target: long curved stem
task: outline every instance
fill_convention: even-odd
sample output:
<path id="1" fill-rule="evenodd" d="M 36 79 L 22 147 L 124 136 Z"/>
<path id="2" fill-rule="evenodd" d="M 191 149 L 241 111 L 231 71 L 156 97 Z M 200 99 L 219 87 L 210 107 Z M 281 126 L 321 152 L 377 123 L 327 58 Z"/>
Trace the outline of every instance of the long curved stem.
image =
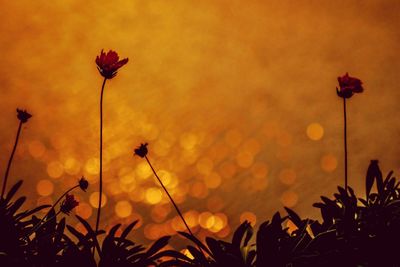
<path id="1" fill-rule="evenodd" d="M 167 195 L 175 208 L 178 214 L 183 222 L 189 233 L 194 239 L 195 237 L 187 223 L 178 207 L 166 188 L 150 162 L 147 156 L 144 157 L 152 170 L 155 176 L 164 190 Z M 204 255 L 204 254 L 201 248 L 199 247 L 198 247 L 201 253 Z"/>
<path id="2" fill-rule="evenodd" d="M 19 126 L 17 132 L 16 138 L 12 152 L 10 157 L 8 163 L 4 178 L 1 195 L 1 198 L 3 198 L 6 188 L 6 186 L 10 169 L 12 162 L 16 149 L 21 131 L 22 127 L 22 121 L 20 121 Z"/>
<path id="3" fill-rule="evenodd" d="M 348 155 L 347 148 L 347 122 L 346 103 L 346 99 L 347 98 L 343 97 L 343 101 L 344 117 L 344 154 L 345 174 L 345 189 L 347 192 L 348 182 L 348 164 L 347 153 Z"/>
<path id="4" fill-rule="evenodd" d="M 99 228 L 100 219 L 101 213 L 102 193 L 103 189 L 102 170 L 102 166 L 103 150 L 102 152 L 103 144 L 103 97 L 105 85 L 107 79 L 105 77 L 104 79 L 101 90 L 100 105 L 100 152 L 99 173 L 99 198 L 97 214 L 95 231 L 97 232 Z"/>
<path id="5" fill-rule="evenodd" d="M 34 226 L 30 232 L 30 234 L 37 230 L 39 227 L 40 229 L 40 225 L 43 221 L 49 214 L 51 210 L 55 208 L 58 203 L 70 192 L 76 188 L 80 186 L 78 185 L 76 185 L 68 190 L 57 199 L 57 200 L 52 206 L 42 219 L 39 222 L 36 226 Z"/>

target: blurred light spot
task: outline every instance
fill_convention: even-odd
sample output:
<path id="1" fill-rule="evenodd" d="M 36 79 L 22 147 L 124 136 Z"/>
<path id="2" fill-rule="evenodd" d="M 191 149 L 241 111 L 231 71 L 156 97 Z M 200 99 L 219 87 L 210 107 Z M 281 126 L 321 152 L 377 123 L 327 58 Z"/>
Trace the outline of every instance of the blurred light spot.
<path id="1" fill-rule="evenodd" d="M 219 172 L 221 176 L 221 177 L 226 178 L 233 178 L 237 171 L 236 165 L 234 163 L 230 162 L 223 162 L 219 167 Z"/>
<path id="2" fill-rule="evenodd" d="M 312 123 L 310 124 L 309 124 L 306 131 L 307 135 L 310 139 L 315 141 L 319 140 L 323 137 L 324 131 L 323 127 L 318 123 Z"/>
<path id="3" fill-rule="evenodd" d="M 179 216 L 175 216 L 171 221 L 170 223 L 171 223 L 172 228 L 176 231 L 185 231 L 186 229 L 186 228 L 182 220 Z"/>
<path id="4" fill-rule="evenodd" d="M 62 175 L 64 171 L 63 166 L 60 162 L 56 161 L 51 161 L 47 166 L 47 172 L 50 177 L 54 178 L 58 178 Z"/>
<path id="5" fill-rule="evenodd" d="M 84 202 L 80 202 L 78 206 L 76 208 L 76 214 L 85 219 L 89 219 L 92 214 L 92 208 L 89 204 Z"/>
<path id="6" fill-rule="evenodd" d="M 284 131 L 279 131 L 278 135 L 276 136 L 277 140 L 276 139 L 277 144 L 283 147 L 286 147 L 291 145 L 292 143 L 292 137 L 288 132 Z"/>
<path id="7" fill-rule="evenodd" d="M 298 200 L 298 196 L 295 192 L 291 191 L 287 191 L 283 192 L 280 199 L 282 204 L 285 206 L 290 208 L 295 206 L 297 204 Z"/>
<path id="8" fill-rule="evenodd" d="M 268 185 L 268 179 L 266 178 L 255 178 L 250 180 L 250 183 L 252 191 L 262 191 L 266 189 Z"/>
<path id="9" fill-rule="evenodd" d="M 236 156 L 236 161 L 238 165 L 239 166 L 243 168 L 247 168 L 251 166 L 253 163 L 254 158 L 252 153 L 245 151 L 239 151 L 239 152 Z"/>
<path id="10" fill-rule="evenodd" d="M 260 151 L 261 147 L 261 146 L 258 140 L 254 138 L 249 138 L 249 139 L 245 141 L 243 145 L 241 146 L 242 150 L 247 152 L 253 155 L 253 156 L 255 155 Z"/>
<path id="11" fill-rule="evenodd" d="M 79 162 L 74 158 L 70 157 L 71 158 L 66 159 L 64 163 L 64 169 L 67 174 L 72 175 L 77 175 L 80 171 L 80 167 L 81 167 Z"/>
<path id="12" fill-rule="evenodd" d="M 151 176 L 152 172 L 152 171 L 149 165 L 145 162 L 142 162 L 138 164 L 135 170 L 136 174 L 137 174 L 138 178 L 145 179 L 149 178 Z"/>
<path id="13" fill-rule="evenodd" d="M 156 155 L 161 156 L 166 156 L 168 153 L 170 149 L 171 144 L 164 140 L 157 140 L 154 145 L 152 149 Z"/>
<path id="14" fill-rule="evenodd" d="M 53 133 L 50 138 L 50 141 L 52 145 L 55 149 L 60 149 L 64 147 L 68 144 L 68 141 L 63 135 L 59 134 Z"/>
<path id="15" fill-rule="evenodd" d="M 213 216 L 211 212 L 208 211 L 200 213 L 198 220 L 199 220 L 199 224 L 202 228 L 207 229 L 213 225 L 211 225 L 213 222 Z"/>
<path id="16" fill-rule="evenodd" d="M 168 188 L 171 187 L 168 185 L 173 184 L 173 180 L 172 176 L 168 171 L 164 170 L 159 170 L 157 173 L 164 185 L 165 186 Z M 174 187 L 173 185 L 172 187 Z"/>
<path id="17" fill-rule="evenodd" d="M 123 191 L 122 190 L 120 187 L 120 183 L 117 182 L 117 181 L 114 181 L 110 182 L 107 186 L 108 192 L 109 194 L 114 196 L 119 194 Z"/>
<path id="18" fill-rule="evenodd" d="M 129 201 L 121 200 L 123 201 L 118 201 L 115 206 L 115 212 L 117 216 L 121 218 L 125 218 L 130 216 L 132 212 L 132 206 Z"/>
<path id="19" fill-rule="evenodd" d="M 213 224 L 209 230 L 214 233 L 216 233 L 222 230 L 227 224 L 227 218 L 225 214 L 221 213 L 217 214 L 216 214 L 212 217 L 214 217 L 214 221 Z"/>
<path id="20" fill-rule="evenodd" d="M 159 203 L 162 199 L 162 193 L 160 189 L 153 187 L 146 189 L 146 195 L 145 193 L 146 201 L 150 204 L 154 204 L 152 205 Z"/>
<path id="21" fill-rule="evenodd" d="M 291 185 L 295 182 L 296 178 L 296 172 L 294 170 L 290 169 L 283 169 L 279 174 L 279 178 L 282 183 L 287 185 Z"/>
<path id="22" fill-rule="evenodd" d="M 99 159 L 97 158 L 91 158 L 86 162 L 85 167 L 85 169 L 88 173 L 92 175 L 96 175 L 99 174 Z"/>
<path id="23" fill-rule="evenodd" d="M 187 150 L 192 150 L 197 145 L 198 139 L 196 135 L 192 133 L 185 133 L 181 135 L 180 139 L 180 143 L 181 147 Z"/>
<path id="24" fill-rule="evenodd" d="M 36 189 L 39 195 L 44 196 L 48 196 L 52 194 L 54 189 L 54 187 L 53 183 L 49 180 L 43 179 L 44 180 L 40 180 L 37 184 Z"/>
<path id="25" fill-rule="evenodd" d="M 247 221 L 251 223 L 252 227 L 253 226 L 255 225 L 257 221 L 257 217 L 256 216 L 253 212 L 248 211 L 244 211 L 246 212 L 241 213 L 240 218 L 240 223 L 242 223 L 247 220 Z"/>
<path id="26" fill-rule="evenodd" d="M 228 145 L 232 147 L 236 147 L 241 143 L 242 139 L 242 135 L 239 130 L 233 129 L 234 130 L 229 130 L 225 135 L 225 141 Z"/>
<path id="27" fill-rule="evenodd" d="M 160 223 L 164 221 L 170 212 L 170 210 L 169 206 L 165 205 L 157 205 L 153 207 L 151 211 L 151 217 L 155 222 Z"/>
<path id="28" fill-rule="evenodd" d="M 337 164 L 338 164 L 337 160 L 335 156 L 331 154 L 326 154 L 328 155 L 324 155 L 321 159 L 321 167 L 324 171 L 328 172 L 332 172 L 333 171 L 337 168 Z"/>
<path id="29" fill-rule="evenodd" d="M 147 224 L 144 228 L 144 234 L 147 239 L 151 240 L 155 240 L 159 238 L 162 234 L 161 228 L 160 228 L 155 224 Z"/>
<path id="30" fill-rule="evenodd" d="M 225 238 L 230 234 L 231 230 L 230 226 L 228 225 L 226 225 L 223 229 L 216 234 L 219 238 Z"/>
<path id="31" fill-rule="evenodd" d="M 217 196 L 212 196 L 207 199 L 207 209 L 212 212 L 216 212 L 221 210 L 223 209 L 225 205 L 223 200 L 220 196 L 216 195 Z"/>
<path id="32" fill-rule="evenodd" d="M 211 230 L 213 227 L 216 221 L 216 219 L 214 215 L 212 215 L 208 217 L 206 221 L 206 229 L 207 229 Z"/>
<path id="33" fill-rule="evenodd" d="M 94 192 L 90 195 L 89 200 L 89 201 L 92 207 L 97 208 L 99 203 L 99 192 Z M 107 197 L 103 192 L 102 195 L 101 207 L 103 207 L 106 205 L 107 199 Z"/>
<path id="34" fill-rule="evenodd" d="M 278 149 L 277 153 L 276 151 L 276 156 L 280 161 L 285 162 L 289 161 L 291 157 L 291 152 L 287 149 L 286 149 L 280 148 L 282 149 Z"/>
<path id="35" fill-rule="evenodd" d="M 268 172 L 268 168 L 266 164 L 261 162 L 256 162 L 258 163 L 254 163 L 251 169 L 253 176 L 257 178 L 265 178 L 267 176 Z"/>
<path id="36" fill-rule="evenodd" d="M 136 188 L 135 190 L 129 193 L 129 196 L 130 200 L 131 200 L 135 202 L 139 202 L 143 201 L 145 197 L 145 193 L 143 189 L 141 188 Z"/>
<path id="37" fill-rule="evenodd" d="M 267 140 L 271 140 L 274 136 L 275 137 L 279 129 L 278 123 L 270 121 L 272 122 L 267 122 L 263 125 L 262 130 L 262 132 L 267 139 Z"/>
<path id="38" fill-rule="evenodd" d="M 213 172 L 210 174 L 205 176 L 204 178 L 204 182 L 207 187 L 212 189 L 216 188 L 220 186 L 222 180 L 220 176 L 217 173 Z"/>
<path id="39" fill-rule="evenodd" d="M 208 193 L 208 190 L 204 183 L 200 182 L 196 182 L 192 184 L 191 191 L 191 195 L 194 197 L 202 199 L 206 197 Z"/>
<path id="40" fill-rule="evenodd" d="M 202 158 L 197 161 L 196 166 L 197 169 L 200 174 L 206 175 L 210 174 L 213 169 L 213 163 L 211 159 L 207 158 Z"/>
<path id="41" fill-rule="evenodd" d="M 128 193 L 134 191 L 136 188 L 136 184 L 135 182 L 129 183 L 125 183 L 121 182 L 124 180 L 120 180 L 119 187 L 123 192 L 127 192 Z"/>
<path id="42" fill-rule="evenodd" d="M 185 219 L 185 220 L 189 226 L 190 227 L 194 227 L 198 225 L 199 215 L 199 213 L 198 212 L 194 210 L 191 210 L 187 212 L 183 215 Z"/>
<path id="43" fill-rule="evenodd" d="M 35 140 L 31 142 L 30 141 L 28 149 L 31 156 L 35 158 L 39 158 L 43 156 L 46 151 L 46 149 L 42 142 L 38 141 L 39 140 Z"/>

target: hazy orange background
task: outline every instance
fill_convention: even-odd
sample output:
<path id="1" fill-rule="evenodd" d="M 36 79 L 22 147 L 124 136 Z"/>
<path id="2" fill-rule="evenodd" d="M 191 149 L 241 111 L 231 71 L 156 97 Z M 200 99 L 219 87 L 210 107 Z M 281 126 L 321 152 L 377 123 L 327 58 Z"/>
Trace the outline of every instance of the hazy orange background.
<path id="1" fill-rule="evenodd" d="M 0 129 L 0 171 L 4 172 L 18 124 L 15 107 L 27 108 L 34 116 L 24 127 L 11 174 L 10 185 L 18 179 L 24 179 L 23 193 L 28 195 L 30 207 L 43 203 L 50 203 L 84 175 L 92 182 L 87 194 L 76 192 L 81 202 L 77 213 L 93 222 L 96 210 L 92 208 L 98 187 L 99 95 L 102 80 L 93 61 L 101 49 L 113 49 L 130 60 L 106 86 L 104 107 L 105 185 L 106 202 L 102 226 L 106 227 L 117 222 L 127 223 L 138 217 L 143 223 L 137 231 L 135 239 L 146 244 L 162 235 L 175 233 L 182 225 L 142 159 L 133 157 L 133 148 L 141 142 L 149 142 L 149 156 L 187 217 L 198 236 L 213 234 L 224 239 L 246 218 L 258 224 L 286 205 L 294 208 L 303 216 L 318 216 L 318 210 L 310 208 L 320 195 L 331 195 L 343 179 L 342 116 L 342 103 L 335 93 L 336 77 L 347 72 L 363 80 L 365 92 L 349 100 L 349 165 L 350 185 L 363 194 L 364 175 L 370 159 L 379 158 L 384 173 L 393 168 L 398 175 L 399 161 L 399 75 L 400 67 L 399 44 L 400 38 L 399 1 L 82 1 L 75 0 L 61 1 L 1 0 L 2 21 L 0 25 L 2 58 L 0 68 Z M 72 215 L 67 221 L 75 226 L 78 222 Z"/>

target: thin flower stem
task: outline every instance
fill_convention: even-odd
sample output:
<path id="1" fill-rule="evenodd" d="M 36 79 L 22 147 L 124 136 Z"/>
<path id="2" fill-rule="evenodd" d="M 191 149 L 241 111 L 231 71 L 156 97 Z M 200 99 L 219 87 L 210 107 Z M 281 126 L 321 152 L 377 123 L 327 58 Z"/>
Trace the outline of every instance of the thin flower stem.
<path id="1" fill-rule="evenodd" d="M 39 222 L 31 231 L 30 234 L 37 230 L 39 227 L 40 229 L 40 225 L 43 221 L 49 214 L 51 210 L 55 208 L 58 203 L 70 192 L 76 188 L 80 187 L 78 186 L 80 185 L 76 185 L 68 190 L 57 199 L 57 200 L 52 206 L 42 219 Z"/>
<path id="2" fill-rule="evenodd" d="M 103 149 L 103 98 L 104 90 L 107 78 L 104 78 L 101 90 L 100 105 L 100 152 L 99 173 L 99 198 L 97 214 L 95 231 L 97 232 L 99 228 L 100 219 L 101 213 L 102 193 L 103 189 L 102 170 Z M 94 249 L 93 252 L 94 254 Z"/>
<path id="3" fill-rule="evenodd" d="M 1 198 L 3 198 L 6 188 L 6 186 L 10 169 L 11 165 L 16 149 L 21 131 L 22 127 L 22 120 L 21 122 L 20 120 L 19 125 L 17 132 L 16 138 L 12 152 L 9 160 L 8 163 L 4 178 L 2 190 L 1 194 Z"/>
<path id="4" fill-rule="evenodd" d="M 345 189 L 347 192 L 348 184 L 348 158 L 347 153 L 348 155 L 347 148 L 347 122 L 346 103 L 346 99 L 347 98 L 343 97 L 343 101 L 344 117 L 344 152 L 345 174 Z"/>
<path id="5" fill-rule="evenodd" d="M 195 237 L 187 223 L 178 207 L 166 188 L 150 162 L 147 156 L 144 157 L 152 170 L 155 176 L 166 193 L 176 210 L 178 214 L 182 220 L 188 231 L 190 235 L 194 238 L 196 238 Z M 204 255 L 204 254 L 201 248 L 198 246 L 199 249 L 202 254 Z"/>

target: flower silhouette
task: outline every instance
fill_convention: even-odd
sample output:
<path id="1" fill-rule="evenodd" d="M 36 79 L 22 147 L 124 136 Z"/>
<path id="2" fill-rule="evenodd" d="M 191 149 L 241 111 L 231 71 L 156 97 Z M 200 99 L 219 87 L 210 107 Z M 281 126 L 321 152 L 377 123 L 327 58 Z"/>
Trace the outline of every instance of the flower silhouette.
<path id="1" fill-rule="evenodd" d="M 337 93 L 339 97 L 346 98 L 350 98 L 355 93 L 359 93 L 363 92 L 362 82 L 360 79 L 353 77 L 349 76 L 347 72 L 345 75 L 337 78 L 339 83 L 339 90 L 337 87 Z"/>
<path id="2" fill-rule="evenodd" d="M 127 63 L 128 62 L 128 58 L 127 58 L 120 60 L 118 55 L 115 51 L 109 50 L 106 54 L 102 49 L 100 56 L 97 56 L 95 61 L 97 65 L 98 69 L 100 73 L 104 78 L 109 79 L 113 78 L 117 73 L 117 70 Z"/>
<path id="3" fill-rule="evenodd" d="M 143 158 L 147 155 L 148 151 L 147 147 L 148 143 L 144 143 L 144 144 L 142 143 L 141 145 L 134 150 L 134 154 Z"/>
<path id="4" fill-rule="evenodd" d="M 76 199 L 75 201 L 74 195 L 66 194 L 66 198 L 65 199 L 61 204 L 60 211 L 66 214 L 67 215 L 69 215 L 72 210 L 77 206 L 79 205 L 79 203 Z"/>
<path id="5" fill-rule="evenodd" d="M 19 121 L 20 119 L 21 123 L 25 123 L 33 116 L 30 114 L 25 110 L 21 110 L 17 108 L 17 117 Z"/>
<path id="6" fill-rule="evenodd" d="M 81 176 L 83 177 L 79 180 L 79 186 L 85 193 L 87 189 L 89 185 L 89 184 L 85 177 Z"/>

